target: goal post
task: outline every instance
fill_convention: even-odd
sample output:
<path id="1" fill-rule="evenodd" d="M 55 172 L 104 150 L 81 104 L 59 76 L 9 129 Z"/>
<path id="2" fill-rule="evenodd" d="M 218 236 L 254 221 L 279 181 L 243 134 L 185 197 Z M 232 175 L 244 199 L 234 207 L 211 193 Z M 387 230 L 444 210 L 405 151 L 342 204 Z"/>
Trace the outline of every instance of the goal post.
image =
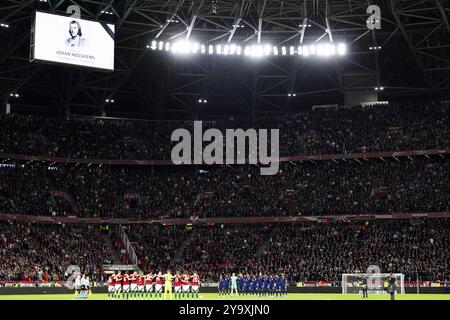
<path id="1" fill-rule="evenodd" d="M 387 285 L 389 280 L 391 276 L 396 278 L 396 282 L 395 291 L 396 294 L 405 294 L 404 281 L 404 274 L 396 273 L 391 274 L 389 273 L 356 273 L 352 274 L 342 274 L 342 294 L 362 294 L 363 286 L 363 279 L 366 278 L 367 280 L 367 287 L 368 293 L 373 294 L 387 294 Z"/>

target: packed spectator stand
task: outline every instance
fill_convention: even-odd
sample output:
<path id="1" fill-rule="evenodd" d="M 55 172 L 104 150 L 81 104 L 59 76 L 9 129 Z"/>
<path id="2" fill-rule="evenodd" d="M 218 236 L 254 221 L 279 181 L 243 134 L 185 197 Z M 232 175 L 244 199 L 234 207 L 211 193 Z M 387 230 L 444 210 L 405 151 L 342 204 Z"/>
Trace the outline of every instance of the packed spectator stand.
<path id="1" fill-rule="evenodd" d="M 155 219 L 169 218 L 212 217 L 325 215 L 334 214 L 359 214 L 383 212 L 422 212 L 449 211 L 448 188 L 450 165 L 448 158 L 414 159 L 384 161 L 379 159 L 359 162 L 351 161 L 337 163 L 330 161 L 311 163 L 285 163 L 280 168 L 280 172 L 274 176 L 261 176 L 256 166 L 211 167 L 201 171 L 197 167 L 179 168 L 152 168 L 144 167 L 86 166 L 60 165 L 50 168 L 40 163 L 18 164 L 13 168 L 1 168 L 0 175 L 0 209 L 1 213 L 92 217 L 99 216 L 120 218 L 136 216 Z M 52 199 L 59 199 L 60 204 Z"/>
<path id="2" fill-rule="evenodd" d="M 284 162 L 276 176 L 260 176 L 258 166 L 120 166 L 37 161 L 10 160 L 6 155 L 25 155 L 85 159 L 169 160 L 171 150 L 170 135 L 175 128 L 192 128 L 193 121 L 144 121 L 71 119 L 65 120 L 16 115 L 1 115 L 0 120 L 0 163 L 0 214 L 125 218 L 138 217 L 151 219 L 202 218 L 256 216 L 263 217 L 318 216 L 373 213 L 450 212 L 449 192 L 450 165 L 448 155 L 330 161 Z M 341 224 L 281 224 L 206 226 L 185 230 L 185 226 L 129 225 L 127 231 L 137 253 L 141 270 L 163 270 L 168 267 L 197 271 L 212 282 L 222 270 L 285 272 L 291 281 L 339 281 L 342 272 L 361 272 L 370 264 L 380 265 L 384 271 L 404 272 L 407 279 L 448 280 L 449 246 L 449 220 L 434 219 Z M 294 115 L 248 120 L 237 119 L 204 122 L 204 128 L 280 128 L 280 152 L 282 156 L 342 154 L 365 152 L 430 150 L 450 147 L 448 107 L 429 102 L 324 110 L 310 110 Z M 65 277 L 65 268 L 73 262 L 97 277 L 102 264 L 111 260 L 95 226 L 70 226 L 0 222 L 0 280 L 46 279 L 56 281 Z M 120 239 L 113 239 L 115 250 L 121 250 Z M 124 253 L 122 262 L 129 263 Z"/>
<path id="3" fill-rule="evenodd" d="M 12 222 L 0 222 L 0 281 L 66 281 L 68 275 L 68 267 L 72 265 L 79 266 L 82 272 L 90 275 L 94 281 L 100 280 L 102 273 L 101 268 L 103 264 L 111 263 L 111 257 L 108 252 L 106 245 L 102 239 L 102 234 L 97 225 L 61 225 L 20 223 Z"/>
<path id="4" fill-rule="evenodd" d="M 432 102 L 412 103 L 383 105 L 326 110 L 307 110 L 297 114 L 252 120 L 242 119 L 208 121 L 203 124 L 205 130 L 209 128 L 227 129 L 231 128 L 280 129 L 280 155 L 285 156 L 330 154 L 341 154 L 361 152 L 421 150 L 441 148 L 449 145 L 450 131 L 448 127 L 449 119 L 448 107 Z M 0 115 L 0 154 L 16 154 L 88 159 L 129 159 L 134 160 L 169 159 L 173 145 L 170 140 L 173 130 L 180 128 L 192 129 L 194 121 L 139 121 L 92 119 L 75 119 L 67 120 L 43 118 L 34 116 L 13 115 Z"/>
<path id="5" fill-rule="evenodd" d="M 141 263 L 142 269 L 149 271 L 172 269 L 177 270 L 195 271 L 202 275 L 206 282 L 216 282 L 220 273 L 238 272 L 253 274 L 261 272 L 278 273 L 285 273 L 291 282 L 323 281 L 338 284 L 341 280 L 342 273 L 365 273 L 369 265 L 378 265 L 383 272 L 396 272 L 405 274 L 405 281 L 444 281 L 450 278 L 448 267 L 450 260 L 450 219 L 415 219 L 392 221 L 332 222 L 291 224 L 264 224 L 195 226 L 190 230 L 183 230 L 184 226 L 142 226 L 137 229 L 131 226 L 138 248 L 146 248 L 141 254 L 146 258 Z M 180 246 L 181 238 L 186 242 L 184 246 Z M 178 252 L 179 258 L 174 259 Z"/>

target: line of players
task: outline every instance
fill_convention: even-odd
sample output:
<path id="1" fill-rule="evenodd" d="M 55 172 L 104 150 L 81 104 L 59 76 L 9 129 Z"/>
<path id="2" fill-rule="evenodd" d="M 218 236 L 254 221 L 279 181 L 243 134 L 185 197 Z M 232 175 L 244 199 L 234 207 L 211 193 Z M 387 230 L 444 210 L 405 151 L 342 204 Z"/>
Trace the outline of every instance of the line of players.
<path id="1" fill-rule="evenodd" d="M 92 294 L 91 289 L 91 282 L 88 276 L 84 274 L 80 274 L 76 277 L 74 286 L 75 288 L 75 295 L 74 297 L 78 299 L 78 298 L 83 299 L 88 299 L 89 294 Z"/>
<path id="2" fill-rule="evenodd" d="M 287 295 L 287 281 L 284 274 L 277 275 L 273 274 L 267 274 L 259 273 L 259 275 L 251 274 L 253 275 L 245 274 L 247 275 L 239 274 L 237 277 L 235 273 L 231 275 L 220 275 L 218 284 L 219 288 L 219 295 L 231 295 L 233 292 L 237 295 L 256 295 L 260 296 L 269 295 L 274 295 L 278 296 Z"/>
<path id="3" fill-rule="evenodd" d="M 169 299 L 173 299 L 172 290 L 172 280 L 173 283 L 175 299 L 189 298 L 191 292 L 191 298 L 198 298 L 200 283 L 200 276 L 195 272 L 191 275 L 186 272 L 181 275 L 179 271 L 173 276 L 169 269 L 164 275 L 161 271 L 154 274 L 150 273 L 144 276 L 143 271 L 139 273 L 135 272 L 131 274 L 128 272 L 122 275 L 120 270 L 108 278 L 108 299 L 151 299 L 156 298 L 162 299 L 162 293 L 164 287 L 164 300 L 169 294 Z"/>

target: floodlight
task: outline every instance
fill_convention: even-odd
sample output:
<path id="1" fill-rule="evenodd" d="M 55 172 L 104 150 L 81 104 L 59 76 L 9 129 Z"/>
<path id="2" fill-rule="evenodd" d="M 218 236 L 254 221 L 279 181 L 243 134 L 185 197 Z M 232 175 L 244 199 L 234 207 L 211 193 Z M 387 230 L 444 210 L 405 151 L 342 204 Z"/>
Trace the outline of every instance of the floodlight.
<path id="1" fill-rule="evenodd" d="M 340 56 L 342 56 L 346 54 L 347 52 L 347 48 L 345 44 L 344 43 L 340 43 L 337 48 L 337 51 Z"/>
<path id="2" fill-rule="evenodd" d="M 289 51 L 290 55 L 294 55 L 295 53 L 295 48 L 292 46 L 291 46 Z"/>

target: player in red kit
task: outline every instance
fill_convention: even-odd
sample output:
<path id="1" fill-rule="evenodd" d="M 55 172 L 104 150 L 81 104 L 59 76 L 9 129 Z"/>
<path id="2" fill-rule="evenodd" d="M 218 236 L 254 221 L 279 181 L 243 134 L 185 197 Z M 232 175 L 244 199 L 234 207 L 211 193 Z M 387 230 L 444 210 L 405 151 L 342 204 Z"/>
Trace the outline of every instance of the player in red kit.
<path id="1" fill-rule="evenodd" d="M 142 299 L 144 298 L 145 284 L 145 277 L 143 273 L 141 271 L 138 277 L 137 286 L 137 293 L 136 293 L 140 299 Z"/>
<path id="2" fill-rule="evenodd" d="M 185 294 L 186 292 L 186 296 L 188 299 L 189 295 L 189 291 L 190 287 L 189 281 L 190 279 L 190 275 L 185 272 L 182 276 L 181 278 L 182 284 L 182 295 L 184 299 Z"/>
<path id="3" fill-rule="evenodd" d="M 181 278 L 180 273 L 178 270 L 177 272 L 174 279 L 174 290 L 175 298 L 176 300 L 178 295 L 178 299 L 181 299 Z"/>
<path id="4" fill-rule="evenodd" d="M 115 298 L 119 298 L 120 296 L 121 291 L 122 287 L 122 282 L 123 276 L 119 270 L 117 274 L 115 277 Z"/>
<path id="5" fill-rule="evenodd" d="M 128 299 L 129 295 L 130 287 L 130 276 L 128 272 L 128 270 L 123 277 L 122 296 L 123 299 Z"/>
<path id="6" fill-rule="evenodd" d="M 146 297 L 147 299 L 150 293 L 150 298 L 152 298 L 153 286 L 153 281 L 154 275 L 151 273 L 150 273 L 145 276 L 146 281 L 146 285 L 145 289 L 146 293 Z"/>
<path id="7" fill-rule="evenodd" d="M 108 277 L 108 299 L 110 299 L 112 298 L 114 294 L 115 280 L 115 274 L 113 274 Z"/>
<path id="8" fill-rule="evenodd" d="M 160 299 L 162 299 L 162 290 L 164 278 L 161 271 L 157 274 L 156 278 L 155 293 L 155 297 L 156 299 L 158 292 L 159 294 Z"/>
<path id="9" fill-rule="evenodd" d="M 130 293 L 131 298 L 136 298 L 137 294 L 137 288 L 138 276 L 137 272 L 133 272 L 135 273 L 131 274 L 129 278 L 130 278 L 131 285 L 130 289 L 131 295 Z"/>
<path id="10" fill-rule="evenodd" d="M 192 294 L 192 298 L 194 298 L 194 292 L 198 300 L 198 294 L 200 286 L 200 277 L 195 271 L 194 273 L 191 279 L 192 279 L 192 284 L 191 282 L 192 287 L 191 288 Z"/>

